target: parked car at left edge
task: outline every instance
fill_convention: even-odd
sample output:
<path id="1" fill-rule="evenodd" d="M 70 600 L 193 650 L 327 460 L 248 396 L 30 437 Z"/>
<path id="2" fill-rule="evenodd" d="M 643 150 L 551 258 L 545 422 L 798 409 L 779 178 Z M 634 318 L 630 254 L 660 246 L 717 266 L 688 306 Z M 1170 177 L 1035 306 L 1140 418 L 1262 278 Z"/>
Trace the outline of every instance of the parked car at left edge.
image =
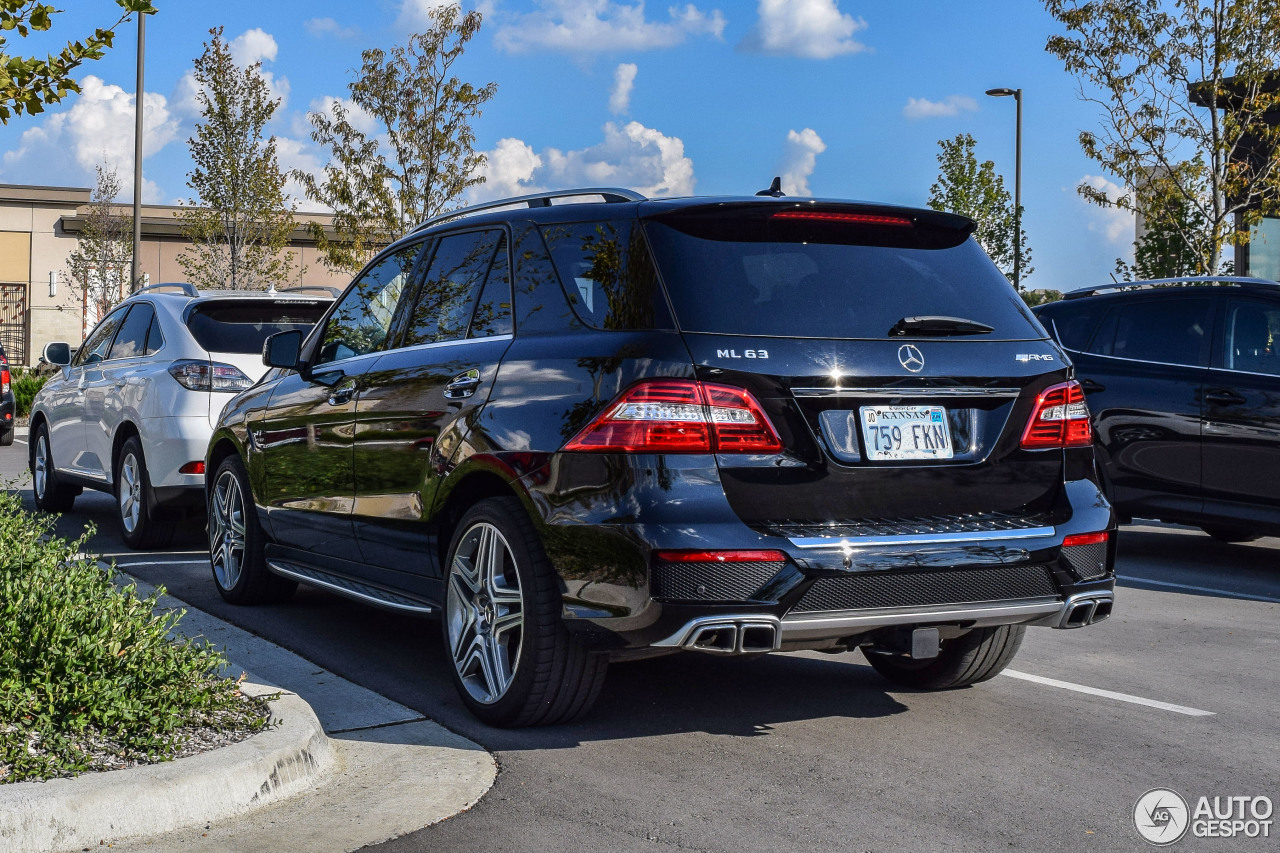
<path id="1" fill-rule="evenodd" d="M 2 345 L 0 345 L 0 446 L 11 446 L 14 440 L 16 411 L 16 400 L 11 388 L 12 377 L 6 353 Z"/>
<path id="2" fill-rule="evenodd" d="M 67 512 L 85 487 L 114 495 L 122 537 L 130 548 L 162 548 L 172 540 L 175 521 L 204 511 L 204 455 L 213 427 L 230 395 L 253 386 L 266 371 L 261 359 L 263 342 L 275 332 L 308 329 L 324 314 L 334 292 L 312 288 L 277 291 L 202 291 L 189 284 L 158 284 L 143 288 L 118 305 L 93 329 L 75 354 L 67 342 L 48 343 L 40 360 L 60 368 L 34 398 L 31 416 L 29 461 L 36 507 L 48 512 Z"/>

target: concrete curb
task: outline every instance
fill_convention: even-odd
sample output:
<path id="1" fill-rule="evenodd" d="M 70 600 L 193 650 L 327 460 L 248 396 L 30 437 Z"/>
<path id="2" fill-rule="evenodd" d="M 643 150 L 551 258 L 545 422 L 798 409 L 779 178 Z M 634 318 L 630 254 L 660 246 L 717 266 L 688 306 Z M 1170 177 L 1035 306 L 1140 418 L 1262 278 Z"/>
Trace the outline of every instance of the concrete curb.
<path id="1" fill-rule="evenodd" d="M 272 728 L 239 743 L 195 756 L 155 765 L 40 782 L 23 782 L 0 786 L 0 853 L 51 853 L 97 846 L 101 840 L 151 835 L 238 816 L 315 788 L 335 766 L 334 750 L 309 704 L 294 694 L 284 693 L 271 702 Z M 245 684 L 243 689 L 252 696 L 274 693 L 274 688 Z"/>

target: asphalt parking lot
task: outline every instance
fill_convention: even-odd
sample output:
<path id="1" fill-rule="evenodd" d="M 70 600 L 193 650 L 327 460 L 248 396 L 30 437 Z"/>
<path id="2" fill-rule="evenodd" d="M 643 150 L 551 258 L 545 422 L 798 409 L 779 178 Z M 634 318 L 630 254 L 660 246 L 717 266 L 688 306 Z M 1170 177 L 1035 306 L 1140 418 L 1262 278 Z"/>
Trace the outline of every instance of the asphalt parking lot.
<path id="1" fill-rule="evenodd" d="M 1265 796 L 1280 802 L 1280 538 L 1225 546 L 1192 529 L 1140 524 L 1121 528 L 1119 572 L 1123 579 L 1113 618 L 1097 626 L 1075 631 L 1032 630 L 1010 671 L 986 684 L 950 693 L 919 693 L 890 687 L 856 654 L 797 653 L 744 661 L 688 655 L 614 666 L 596 711 L 578 725 L 508 732 L 483 727 L 465 712 L 449 681 L 437 624 L 374 610 L 306 588 L 284 607 L 232 608 L 221 602 L 210 578 L 200 529 L 194 526 L 167 552 L 131 552 L 121 544 L 108 496 L 86 493 L 59 526 L 64 535 L 77 535 L 90 520 L 100 528 L 89 547 L 195 607 L 215 614 L 441 723 L 493 750 L 501 769 L 495 788 L 470 812 L 377 848 L 388 853 L 434 850 L 565 850 L 832 851 L 1144 850 L 1133 823 L 1134 803 L 1151 788 L 1171 788 L 1194 805 L 1198 797 Z M 1184 838 L 1173 849 L 1260 851 L 1280 848 L 1275 830 L 1269 838 Z M 22 435 L 12 448 L 0 448 L 0 481 L 24 475 L 27 448 Z"/>

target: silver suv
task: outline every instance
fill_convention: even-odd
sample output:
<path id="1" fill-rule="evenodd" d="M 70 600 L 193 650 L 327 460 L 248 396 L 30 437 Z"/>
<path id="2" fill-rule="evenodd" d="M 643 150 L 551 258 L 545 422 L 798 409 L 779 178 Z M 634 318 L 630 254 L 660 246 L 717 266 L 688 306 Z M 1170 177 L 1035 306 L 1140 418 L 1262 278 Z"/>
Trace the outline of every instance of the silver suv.
<path id="1" fill-rule="evenodd" d="M 324 287 L 275 292 L 200 291 L 190 284 L 157 284 L 142 289 L 117 306 L 93 330 L 75 353 L 65 341 L 46 345 L 40 360 L 61 367 L 34 399 L 31 418 L 30 463 L 35 504 L 44 511 L 66 512 L 85 487 L 114 494 L 123 538 L 131 548 L 160 548 L 171 542 L 175 521 L 203 509 L 204 457 L 213 426 L 230 396 L 252 386 L 265 372 L 261 356 L 264 340 L 274 333 L 296 329 L 306 331 L 321 317 L 336 292 Z"/>

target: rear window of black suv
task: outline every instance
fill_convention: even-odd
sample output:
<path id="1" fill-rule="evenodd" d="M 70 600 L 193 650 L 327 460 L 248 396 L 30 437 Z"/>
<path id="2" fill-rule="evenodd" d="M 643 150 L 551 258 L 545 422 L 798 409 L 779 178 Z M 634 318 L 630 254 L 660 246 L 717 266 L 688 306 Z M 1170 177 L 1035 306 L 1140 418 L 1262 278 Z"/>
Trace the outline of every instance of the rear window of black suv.
<path id="1" fill-rule="evenodd" d="M 734 211 L 678 211 L 647 219 L 646 230 L 681 329 L 690 332 L 784 337 L 884 339 L 900 318 L 929 315 L 958 317 L 991 326 L 994 331 L 979 337 L 988 340 L 1043 340 L 1044 332 L 1013 288 L 966 231 L 888 214 L 838 210 L 806 211 L 811 218 L 803 218 L 793 209 L 781 212 L 752 206 Z"/>

